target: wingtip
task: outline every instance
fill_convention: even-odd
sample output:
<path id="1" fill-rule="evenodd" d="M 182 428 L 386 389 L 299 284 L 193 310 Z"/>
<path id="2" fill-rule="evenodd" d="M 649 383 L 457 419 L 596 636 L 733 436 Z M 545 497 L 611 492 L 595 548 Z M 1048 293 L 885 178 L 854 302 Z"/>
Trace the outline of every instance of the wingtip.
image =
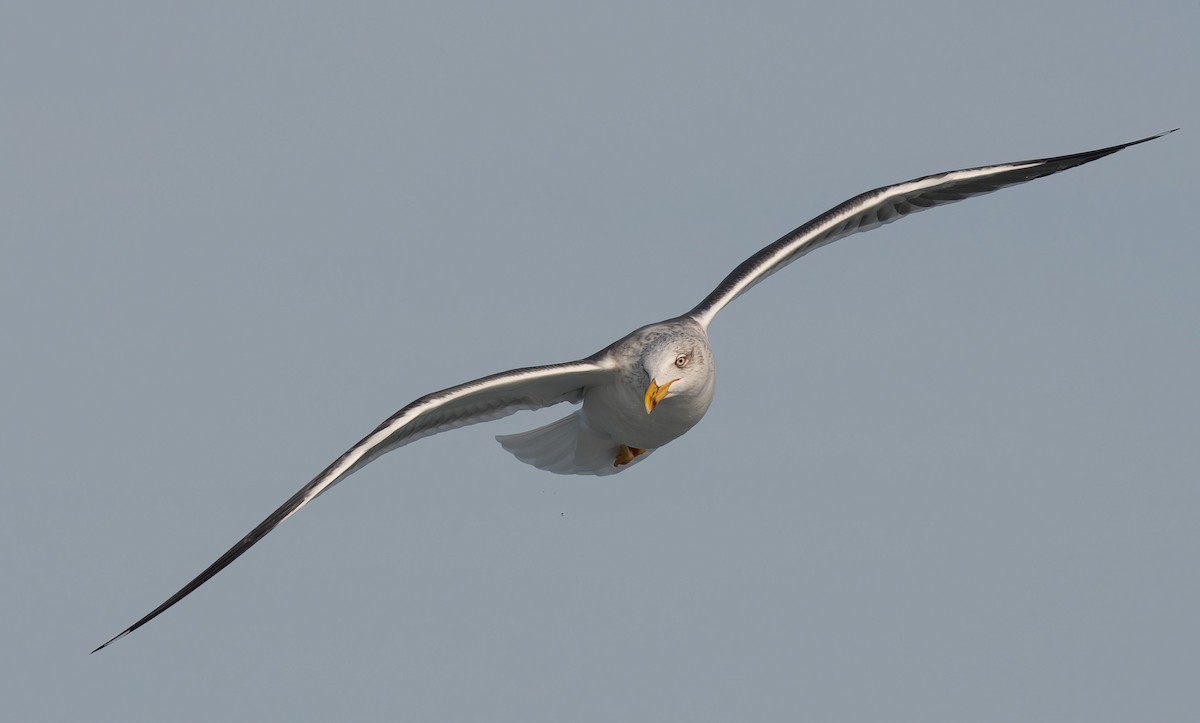
<path id="1" fill-rule="evenodd" d="M 1094 151 L 1077 154 L 1071 157 L 1078 158 L 1084 158 L 1083 163 L 1089 162 L 1115 153 L 1130 147 L 1146 143 L 1152 141 L 1180 130 L 1178 127 L 1166 131 L 1135 140 L 1105 148 L 1098 149 Z M 1059 159 L 1043 159 L 1049 161 Z M 1061 157 L 1065 159 L 1069 157 Z"/>
<path id="2" fill-rule="evenodd" d="M 1119 145 L 1112 148 L 1112 150 L 1119 150 L 1151 141 L 1165 136 L 1180 130 L 1178 127 Z"/>
<path id="3" fill-rule="evenodd" d="M 1146 142 L 1160 138 L 1180 130 L 1180 126 L 1172 129 L 1155 134 L 1131 143 L 1128 145 L 1134 145 Z"/>
<path id="4" fill-rule="evenodd" d="M 130 630 L 126 630 L 108 641 L 102 644 L 90 652 L 89 655 L 93 654 L 109 646 L 129 634 Z"/>

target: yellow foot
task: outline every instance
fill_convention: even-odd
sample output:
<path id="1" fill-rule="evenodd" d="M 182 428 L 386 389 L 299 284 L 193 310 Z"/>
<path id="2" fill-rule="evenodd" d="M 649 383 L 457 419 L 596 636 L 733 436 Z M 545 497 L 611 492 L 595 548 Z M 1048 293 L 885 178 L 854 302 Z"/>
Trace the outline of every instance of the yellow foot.
<path id="1" fill-rule="evenodd" d="M 623 444 L 619 448 L 613 466 L 618 467 L 627 464 L 632 461 L 638 456 L 644 454 L 647 450 L 642 448 L 630 447 Z"/>

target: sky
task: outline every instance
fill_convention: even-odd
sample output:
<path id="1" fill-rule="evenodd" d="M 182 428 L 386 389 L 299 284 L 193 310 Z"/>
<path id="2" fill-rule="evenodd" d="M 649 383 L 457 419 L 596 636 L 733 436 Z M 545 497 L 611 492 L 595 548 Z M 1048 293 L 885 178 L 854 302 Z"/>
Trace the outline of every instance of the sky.
<path id="1" fill-rule="evenodd" d="M 1200 156 L 1199 9 L 1194 2 L 840 3 L 41 3 L 15 1 L 0 10 L 0 326 L 4 331 L 0 448 L 6 465 L 0 536 L 5 653 L 0 659 L 0 712 L 6 720 L 888 721 L 1190 720 L 1200 705 L 1199 528 L 1200 291 L 1191 170 Z M 1090 150 L 1178 127 L 1180 132 L 1077 169 L 848 238 L 794 263 L 727 307 L 710 328 L 718 370 L 717 398 L 699 426 L 626 473 L 604 478 L 554 476 L 515 461 L 492 438 L 551 422 L 570 407 L 527 413 L 422 440 L 375 462 L 302 511 L 180 605 L 107 650 L 87 654 L 173 593 L 378 422 L 420 395 L 500 370 L 584 357 L 639 326 L 687 311 L 744 258 L 815 215 L 866 189 L 943 170 Z"/>

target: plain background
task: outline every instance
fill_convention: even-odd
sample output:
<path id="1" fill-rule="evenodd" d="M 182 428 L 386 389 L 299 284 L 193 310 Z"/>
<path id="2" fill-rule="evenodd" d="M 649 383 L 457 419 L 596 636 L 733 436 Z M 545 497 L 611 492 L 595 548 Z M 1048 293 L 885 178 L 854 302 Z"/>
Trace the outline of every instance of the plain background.
<path id="1" fill-rule="evenodd" d="M 0 326 L 3 330 L 0 714 L 7 720 L 833 721 L 1184 721 L 1200 707 L 1198 419 L 1200 350 L 1194 170 L 1200 157 L 1200 6 L 1191 1 L 1038 3 L 5 3 L 0 19 Z M 1070 172 L 853 237 L 803 259 L 724 310 L 712 329 L 720 382 L 708 419 L 628 473 L 605 479 L 552 476 L 516 462 L 491 439 L 564 415 L 568 407 L 443 434 L 381 459 L 295 517 L 182 604 L 105 652 L 86 654 L 176 590 L 375 424 L 418 395 L 506 368 L 580 358 L 638 326 L 686 311 L 743 258 L 826 208 L 871 187 L 953 168 L 1088 150 L 1178 127 L 1183 131 Z"/>

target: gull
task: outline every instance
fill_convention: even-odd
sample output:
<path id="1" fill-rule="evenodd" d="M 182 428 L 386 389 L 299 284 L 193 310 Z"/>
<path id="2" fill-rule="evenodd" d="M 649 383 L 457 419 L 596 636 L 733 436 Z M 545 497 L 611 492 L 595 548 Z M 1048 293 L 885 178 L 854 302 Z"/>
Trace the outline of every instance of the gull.
<path id="1" fill-rule="evenodd" d="M 151 621 L 206 582 L 319 495 L 385 453 L 434 434 L 564 402 L 581 405 L 578 410 L 553 423 L 522 433 L 495 437 L 503 447 L 521 461 L 549 472 L 563 474 L 610 475 L 628 469 L 692 428 L 709 409 L 715 386 L 715 366 L 706 331 L 718 312 L 740 295 L 805 254 L 849 235 L 871 229 L 930 208 L 993 192 L 1079 166 L 1179 130 L 1174 130 L 1134 141 L 1082 153 L 944 172 L 870 190 L 823 213 L 746 259 L 694 308 L 680 316 L 644 326 L 591 355 L 576 361 L 504 371 L 422 396 L 395 413 L 329 465 L 200 574 L 155 609 L 92 652 L 103 649 Z"/>

